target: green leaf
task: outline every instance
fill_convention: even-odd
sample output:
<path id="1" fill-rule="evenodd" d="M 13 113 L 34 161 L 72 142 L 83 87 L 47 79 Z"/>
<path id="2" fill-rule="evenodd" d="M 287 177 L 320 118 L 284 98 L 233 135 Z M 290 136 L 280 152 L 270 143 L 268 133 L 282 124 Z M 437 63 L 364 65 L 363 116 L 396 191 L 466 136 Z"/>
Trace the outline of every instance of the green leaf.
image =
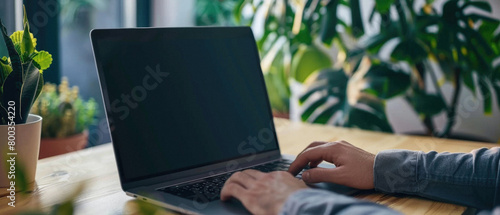
<path id="1" fill-rule="evenodd" d="M 41 51 L 32 59 L 38 64 L 37 68 L 41 70 L 45 70 L 49 68 L 53 61 L 52 56 L 52 55 L 45 51 Z"/>
<path id="2" fill-rule="evenodd" d="M 360 1 L 363 1 L 361 0 L 350 0 L 351 17 L 352 23 L 352 34 L 357 38 L 362 37 L 360 36 L 364 35 L 364 29 L 362 17 L 361 12 Z"/>
<path id="3" fill-rule="evenodd" d="M 337 70 L 329 68 L 328 69 L 324 69 L 318 72 L 318 75 L 311 81 L 309 85 L 306 85 L 307 89 L 303 95 L 299 98 L 299 102 L 302 103 L 311 96 L 314 92 L 320 92 L 326 95 L 336 97 L 345 97 L 346 90 L 348 79 L 347 75 L 345 73 L 342 69 Z"/>
<path id="4" fill-rule="evenodd" d="M 38 88 L 39 81 L 40 77 L 40 73 L 38 69 L 33 63 L 33 60 L 28 63 L 23 64 L 24 71 L 23 74 L 23 80 L 21 88 L 20 101 L 20 107 L 19 111 L 24 122 L 28 116 L 35 99 Z"/>
<path id="5" fill-rule="evenodd" d="M 41 73 L 40 75 L 37 88 L 36 94 L 34 100 L 33 104 L 35 102 L 41 93 L 44 85 L 44 81 L 43 76 Z"/>
<path id="6" fill-rule="evenodd" d="M 0 92 L 2 92 L 1 87 L 5 80 L 12 70 L 11 66 L 7 64 L 9 63 L 7 62 L 0 62 Z M 0 97 L 1 99 L 1 95 Z"/>
<path id="7" fill-rule="evenodd" d="M 368 111 L 364 108 L 352 107 L 349 112 L 348 119 L 349 117 L 348 124 L 349 127 L 354 127 L 367 130 L 372 130 L 392 133 L 393 132 L 392 128 L 387 119 L 387 118 L 379 116 L 378 115 Z"/>
<path id="8" fill-rule="evenodd" d="M 404 40 L 399 43 L 394 49 L 391 54 L 391 58 L 398 61 L 405 61 L 409 63 L 419 62 L 426 58 L 427 58 L 428 54 L 426 50 L 423 46 L 424 44 L 414 40 Z"/>
<path id="9" fill-rule="evenodd" d="M 10 37 L 13 42 L 15 46 L 20 46 L 23 39 L 24 33 L 23 29 L 18 31 L 14 32 Z M 33 47 L 37 48 L 36 47 L 37 43 L 37 39 L 35 38 L 34 37 L 32 33 L 30 33 L 30 36 L 32 41 Z"/>
<path id="10" fill-rule="evenodd" d="M 23 70 L 20 57 L 14 46 L 13 42 L 7 34 L 7 31 L 1 19 L 0 20 L 1 27 L 3 37 L 9 54 L 11 63 L 12 71 L 5 80 L 3 85 L 2 106 L 6 108 L 8 101 L 14 101 L 16 110 L 20 110 L 20 96 L 22 81 L 22 72 Z M 17 124 L 21 124 L 25 122 L 20 115 L 20 111 L 16 111 L 15 118 L 14 122 Z"/>
<path id="11" fill-rule="evenodd" d="M 339 1 L 329 1 L 327 5 L 325 6 L 326 10 L 325 13 L 322 18 L 321 30 L 320 31 L 321 41 L 328 46 L 332 45 L 333 38 L 337 36 L 338 32 L 337 32 L 336 28 L 338 21 L 337 12 L 337 8 L 339 4 Z"/>
<path id="12" fill-rule="evenodd" d="M 360 43 L 361 47 L 363 47 L 368 51 L 373 54 L 374 54 L 378 53 L 382 46 L 387 42 L 395 37 L 394 31 L 384 33 L 384 32 L 372 36 Z"/>
<path id="13" fill-rule="evenodd" d="M 499 27 L 500 23 L 500 21 L 496 21 L 490 22 L 492 21 L 487 21 L 483 20 L 478 30 L 479 34 L 487 41 L 493 45 L 495 45 L 494 41 L 495 33 L 496 29 Z"/>
<path id="14" fill-rule="evenodd" d="M 375 7 L 378 12 L 382 14 L 385 14 L 389 12 L 391 5 L 393 5 L 395 1 L 396 0 L 376 0 L 375 3 Z"/>
<path id="15" fill-rule="evenodd" d="M 302 28 L 301 29 L 298 34 L 294 37 L 294 41 L 291 42 L 297 42 L 300 44 L 311 45 L 313 41 L 313 39 L 311 36 L 311 31 L 308 27 L 307 25 L 301 24 L 306 27 Z"/>
<path id="16" fill-rule="evenodd" d="M 301 106 L 301 120 L 317 123 L 326 123 L 336 112 L 341 111 L 345 104 L 346 100 L 346 90 L 348 78 L 343 70 L 325 69 L 319 71 L 317 76 L 309 82 L 310 84 L 306 85 L 306 90 L 299 98 L 299 103 Z M 321 97 L 310 97 L 314 94 L 318 94 Z M 334 101 L 338 102 L 327 102 L 330 100 Z"/>
<path id="17" fill-rule="evenodd" d="M 29 23 L 27 19 L 27 15 L 25 9 L 24 7 L 24 31 L 22 40 L 21 45 L 21 55 L 23 56 L 27 56 L 31 55 L 34 51 L 34 45 L 32 42 L 31 35 L 29 29 Z M 25 60 L 27 60 L 27 57 L 25 57 Z"/>
<path id="18" fill-rule="evenodd" d="M 328 123 L 328 122 L 335 114 L 336 113 L 343 110 L 344 106 L 348 104 L 345 102 L 340 102 L 335 104 L 320 110 L 318 115 L 312 119 L 312 123 L 324 124 Z M 333 123 L 337 123 L 339 122 L 335 122 Z"/>
<path id="19" fill-rule="evenodd" d="M 318 70 L 331 67 L 332 63 L 328 55 L 313 45 L 308 46 L 300 45 L 298 50 L 295 54 L 292 59 L 291 72 L 291 77 L 292 77 L 299 82 L 302 83 L 314 72 Z"/>
<path id="20" fill-rule="evenodd" d="M 400 70 L 395 70 L 385 63 L 373 64 L 362 80 L 366 81 L 365 82 L 365 87 L 363 91 L 382 99 L 389 99 L 402 94 L 410 87 L 411 83 L 411 79 L 410 75 Z"/>
<path id="21" fill-rule="evenodd" d="M 442 21 L 443 19 L 445 25 L 450 25 L 450 27 L 458 25 L 457 21 L 458 17 L 456 16 L 460 15 L 459 11 L 458 2 L 460 1 L 454 0 L 450 0 L 445 3 L 442 8 Z"/>
<path id="22" fill-rule="evenodd" d="M 474 30 L 468 30 L 469 36 L 469 43 L 476 42 L 478 43 L 472 45 L 477 46 L 477 48 L 481 47 L 484 52 L 484 54 L 488 55 L 492 55 L 494 54 L 494 50 L 492 48 L 493 44 L 489 41 L 486 41 L 485 37 L 478 32 Z"/>
<path id="23" fill-rule="evenodd" d="M 235 6 L 233 10 L 233 15 L 236 22 L 238 25 L 241 21 L 242 13 L 242 11 L 247 2 L 247 0 L 239 0 Z"/>
<path id="24" fill-rule="evenodd" d="M 471 92 L 475 92 L 475 85 L 473 76 L 473 72 L 469 70 L 462 70 L 461 76 L 462 76 L 464 83 L 467 88 L 471 90 Z"/>
<path id="25" fill-rule="evenodd" d="M 428 116 L 432 116 L 437 114 L 446 109 L 446 105 L 441 97 L 437 95 L 431 94 L 426 94 L 423 92 L 416 92 L 412 98 L 411 99 L 413 106 L 418 114 L 422 114 Z"/>
<path id="26" fill-rule="evenodd" d="M 329 97 L 323 97 L 319 99 L 314 101 L 311 105 L 307 106 L 302 113 L 301 116 L 302 121 L 306 121 L 310 118 L 314 111 L 316 111 L 320 106 L 324 105 L 328 98 Z M 312 120 L 315 121 L 316 119 Z"/>

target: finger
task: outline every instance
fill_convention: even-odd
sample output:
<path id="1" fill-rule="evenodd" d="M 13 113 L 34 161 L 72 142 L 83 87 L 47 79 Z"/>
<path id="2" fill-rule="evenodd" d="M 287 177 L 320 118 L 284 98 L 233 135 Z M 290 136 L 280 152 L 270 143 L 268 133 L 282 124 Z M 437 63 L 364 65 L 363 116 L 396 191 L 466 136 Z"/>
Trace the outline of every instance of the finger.
<path id="1" fill-rule="evenodd" d="M 222 189 L 221 192 L 221 199 L 222 201 L 226 201 L 233 197 L 240 200 L 241 202 L 246 201 L 247 197 L 248 190 L 247 190 L 239 184 L 235 183 L 227 183 L 226 181 L 226 183 Z"/>
<path id="2" fill-rule="evenodd" d="M 226 184 L 231 183 L 235 183 L 239 185 L 244 188 L 248 189 L 252 184 L 256 182 L 256 179 L 253 177 L 245 173 L 241 172 L 235 172 L 235 173 L 231 175 L 231 177 L 224 183 Z"/>
<path id="3" fill-rule="evenodd" d="M 289 172 L 293 175 L 295 175 L 299 173 L 305 166 L 311 162 L 314 164 L 314 163 L 318 163 L 324 160 L 323 158 L 326 157 L 327 152 L 328 153 L 332 153 L 330 151 L 325 149 L 324 144 L 323 145 L 319 145 L 311 148 L 306 149 L 305 151 L 298 155 L 296 159 L 291 163 L 288 172 Z"/>
<path id="4" fill-rule="evenodd" d="M 305 151 L 309 149 L 314 147 L 323 145 L 324 144 L 328 143 L 329 142 L 321 141 L 315 141 L 313 142 L 307 146 L 304 150 L 299 153 L 299 155 L 303 153 Z M 318 164 L 322 162 L 323 161 L 317 161 L 319 162 L 314 162 L 309 164 L 310 167 L 313 168 L 317 166 Z M 305 167 L 304 165 L 303 169 Z"/>
<path id="5" fill-rule="evenodd" d="M 337 183 L 337 184 L 341 181 L 340 179 L 341 173 L 344 169 L 341 167 L 337 167 L 335 168 L 316 168 L 305 171 L 302 175 L 302 180 L 307 183 L 315 183 L 324 182 Z"/>
<path id="6" fill-rule="evenodd" d="M 329 142 L 321 141 L 315 141 L 311 143 L 299 153 L 299 155 L 305 151 L 306 150 L 310 148 L 322 145 L 326 143 L 327 143 Z"/>
<path id="7" fill-rule="evenodd" d="M 243 173 L 245 173 L 252 177 L 256 179 L 258 179 L 265 175 L 266 174 L 262 172 L 257 170 L 251 169 L 246 169 L 248 170 L 244 170 Z"/>
<path id="8" fill-rule="evenodd" d="M 319 161 L 314 161 L 309 163 L 309 167 L 311 168 L 315 168 L 323 161 L 321 160 Z"/>

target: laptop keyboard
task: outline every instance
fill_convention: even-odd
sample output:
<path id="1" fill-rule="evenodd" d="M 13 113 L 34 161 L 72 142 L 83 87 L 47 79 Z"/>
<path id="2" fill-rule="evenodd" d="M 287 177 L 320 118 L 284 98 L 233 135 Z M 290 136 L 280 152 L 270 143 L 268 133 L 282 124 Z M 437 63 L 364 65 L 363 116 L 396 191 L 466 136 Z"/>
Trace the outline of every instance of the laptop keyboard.
<path id="1" fill-rule="evenodd" d="M 175 195 L 183 198 L 195 201 L 202 203 L 213 201 L 220 199 L 220 192 L 225 182 L 233 173 L 228 173 L 204 179 L 200 181 L 196 182 L 192 182 L 184 185 L 180 185 L 162 188 L 158 189 L 160 191 Z M 249 168 L 250 169 L 255 169 L 263 172 L 282 171 L 287 171 L 292 161 L 286 160 L 277 161 Z M 296 177 L 300 179 L 303 172 L 300 172 Z"/>

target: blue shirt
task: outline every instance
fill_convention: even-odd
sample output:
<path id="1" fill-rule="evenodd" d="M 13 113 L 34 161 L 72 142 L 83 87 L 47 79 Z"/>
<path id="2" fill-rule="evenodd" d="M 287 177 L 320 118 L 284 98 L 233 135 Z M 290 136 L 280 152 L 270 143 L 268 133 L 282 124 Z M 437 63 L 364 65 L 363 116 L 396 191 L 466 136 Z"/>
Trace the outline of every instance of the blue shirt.
<path id="1" fill-rule="evenodd" d="M 375 190 L 387 193 L 401 193 L 420 196 L 436 200 L 454 203 L 484 210 L 478 214 L 489 214 L 500 215 L 500 147 L 490 149 L 485 148 L 474 150 L 469 153 L 443 153 L 431 152 L 427 153 L 404 150 L 389 150 L 380 152 L 375 158 L 374 169 L 374 182 Z M 304 189 L 295 192 L 287 199 L 281 211 L 282 215 L 302 214 L 401 214 L 382 205 L 341 195 L 328 191 L 312 189 Z"/>

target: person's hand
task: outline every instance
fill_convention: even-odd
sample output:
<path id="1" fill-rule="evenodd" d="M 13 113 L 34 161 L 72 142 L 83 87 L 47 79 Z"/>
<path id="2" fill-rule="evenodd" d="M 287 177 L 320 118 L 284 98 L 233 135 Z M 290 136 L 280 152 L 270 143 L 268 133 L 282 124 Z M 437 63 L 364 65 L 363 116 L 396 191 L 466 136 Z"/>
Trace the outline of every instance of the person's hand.
<path id="1" fill-rule="evenodd" d="M 302 153 L 298 155 L 296 159 L 290 166 L 288 171 L 293 175 L 297 174 L 308 164 L 312 169 L 305 171 L 302 175 L 302 179 L 308 183 L 329 182 L 343 185 L 360 189 L 374 189 L 373 165 L 374 166 L 375 155 L 356 147 L 345 141 L 338 141 L 334 142 L 312 142 Z M 324 168 L 316 167 L 323 161 L 331 162 L 336 165 L 336 168 Z"/>
<path id="2" fill-rule="evenodd" d="M 284 171 L 280 171 L 265 173 L 255 170 L 250 169 L 244 171 L 235 173 L 226 181 L 221 193 L 221 200 L 225 201 L 233 197 L 241 201 L 244 206 L 253 214 L 278 214 L 290 194 L 298 190 L 308 188 L 304 182 L 294 177 L 289 173 Z"/>

